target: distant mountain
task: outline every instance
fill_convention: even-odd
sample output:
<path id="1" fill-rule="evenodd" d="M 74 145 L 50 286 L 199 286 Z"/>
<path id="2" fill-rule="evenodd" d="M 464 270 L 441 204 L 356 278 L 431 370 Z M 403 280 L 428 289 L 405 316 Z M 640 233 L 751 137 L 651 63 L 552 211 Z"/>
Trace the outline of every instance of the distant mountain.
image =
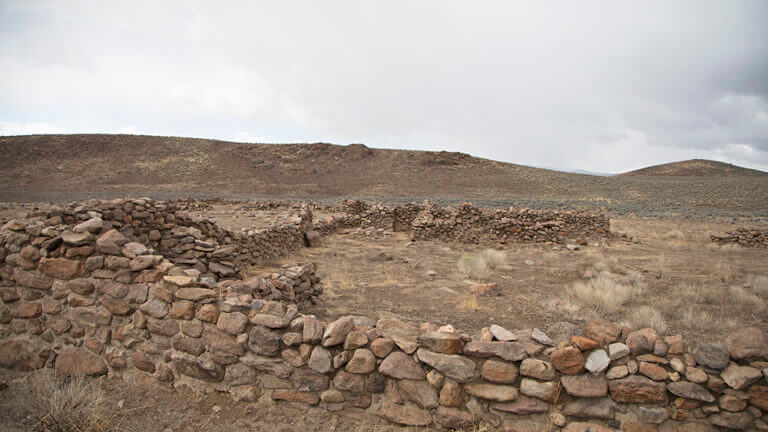
<path id="1" fill-rule="evenodd" d="M 620 174 L 620 176 L 680 176 L 711 177 L 759 177 L 768 176 L 768 172 L 742 167 L 718 161 L 698 159 L 689 160 L 657 165 L 652 166 Z"/>

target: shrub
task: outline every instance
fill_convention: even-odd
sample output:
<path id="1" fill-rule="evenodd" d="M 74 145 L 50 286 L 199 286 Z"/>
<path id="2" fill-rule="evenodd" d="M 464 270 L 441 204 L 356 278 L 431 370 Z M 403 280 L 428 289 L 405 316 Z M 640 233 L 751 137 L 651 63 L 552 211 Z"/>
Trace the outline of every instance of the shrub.
<path id="1" fill-rule="evenodd" d="M 601 272 L 597 277 L 584 281 L 578 281 L 568 287 L 567 291 L 571 297 L 585 307 L 592 308 L 602 316 L 607 316 L 617 311 L 623 305 L 634 295 L 638 294 L 642 289 L 640 285 L 625 284 L 618 281 L 609 272 Z"/>
<path id="2" fill-rule="evenodd" d="M 457 262 L 457 268 L 460 274 L 461 274 L 465 277 L 472 279 L 481 279 L 488 276 L 490 270 L 485 260 L 481 257 L 464 254 Z"/>
<path id="3" fill-rule="evenodd" d="M 650 306 L 639 306 L 631 311 L 629 318 L 629 322 L 633 324 L 637 328 L 644 328 L 649 327 L 655 329 L 660 334 L 664 334 L 667 329 L 667 324 L 661 312 Z"/>
<path id="4" fill-rule="evenodd" d="M 506 260 L 506 256 L 505 252 L 493 249 L 485 249 L 480 253 L 479 258 L 485 261 L 486 265 L 491 269 L 494 269 L 503 264 Z"/>

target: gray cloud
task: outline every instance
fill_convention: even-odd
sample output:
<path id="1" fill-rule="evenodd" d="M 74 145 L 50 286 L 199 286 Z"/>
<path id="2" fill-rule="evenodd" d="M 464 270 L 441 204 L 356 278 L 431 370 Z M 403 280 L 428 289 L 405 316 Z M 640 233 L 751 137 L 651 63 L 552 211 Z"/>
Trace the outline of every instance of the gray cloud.
<path id="1" fill-rule="evenodd" d="M 230 2 L 217 6 L 202 1 L 106 3 L 102 2 L 0 1 L 0 133 L 34 129 L 34 123 L 65 132 L 127 131 L 275 142 L 327 141 L 341 143 L 362 142 L 375 147 L 453 150 L 515 163 L 616 172 L 684 158 L 712 158 L 768 170 L 768 26 L 768 3 L 761 1 L 550 2 L 351 1 Z"/>

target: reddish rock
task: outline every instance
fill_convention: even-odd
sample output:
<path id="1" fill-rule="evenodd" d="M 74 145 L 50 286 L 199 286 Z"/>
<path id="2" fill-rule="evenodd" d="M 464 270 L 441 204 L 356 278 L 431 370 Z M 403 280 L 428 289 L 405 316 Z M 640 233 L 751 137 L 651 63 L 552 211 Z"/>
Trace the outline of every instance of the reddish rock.
<path id="1" fill-rule="evenodd" d="M 138 369 L 150 373 L 154 373 L 156 368 L 154 362 L 150 359 L 148 355 L 140 351 L 135 351 L 131 354 L 131 358 L 133 365 Z"/>
<path id="2" fill-rule="evenodd" d="M 462 352 L 463 342 L 458 334 L 433 331 L 419 335 L 417 339 L 420 346 L 432 351 L 447 354 L 458 354 Z"/>
<path id="3" fill-rule="evenodd" d="M 495 410 L 521 415 L 533 414 L 538 413 L 543 413 L 547 411 L 549 407 L 549 404 L 538 399 L 525 396 L 519 396 L 517 399 L 511 402 L 501 403 L 494 403 L 491 405 Z"/>
<path id="4" fill-rule="evenodd" d="M 76 348 L 69 346 L 62 349 L 56 358 L 54 366 L 57 372 L 69 375 L 90 375 L 95 376 L 102 375 L 106 375 L 108 371 L 107 365 L 103 358 L 83 348 Z"/>
<path id="5" fill-rule="evenodd" d="M 648 352 L 652 352 L 655 344 L 659 337 L 655 330 L 649 328 L 645 328 L 629 333 L 626 339 L 626 345 L 629 346 L 631 353 L 636 355 Z"/>
<path id="6" fill-rule="evenodd" d="M 483 364 L 482 373 L 482 377 L 488 381 L 495 383 L 503 383 L 510 384 L 514 381 L 518 374 L 518 368 L 512 363 L 505 362 L 494 360 L 488 360 Z"/>
<path id="7" fill-rule="evenodd" d="M 497 283 L 489 283 L 487 284 L 478 284 L 472 285 L 469 289 L 470 293 L 482 296 L 501 296 L 501 289 Z"/>
<path id="8" fill-rule="evenodd" d="M 432 422 L 432 418 L 429 411 L 410 404 L 397 405 L 386 401 L 384 401 L 378 411 L 378 415 L 388 420 L 398 424 L 409 426 L 426 426 Z"/>
<path id="9" fill-rule="evenodd" d="M 583 371 L 585 364 L 585 359 L 580 350 L 574 347 L 566 347 L 564 348 L 559 348 L 552 352 L 551 357 L 551 361 L 554 367 L 563 374 L 575 375 Z"/>
<path id="10" fill-rule="evenodd" d="M 203 321 L 216 324 L 219 316 L 219 310 L 215 305 L 211 304 L 206 304 L 201 306 L 196 315 L 197 318 Z"/>
<path id="11" fill-rule="evenodd" d="M 439 396 L 439 401 L 442 406 L 456 407 L 461 406 L 464 394 L 461 386 L 456 381 L 449 379 L 445 379 L 445 382 Z"/>
<path id="12" fill-rule="evenodd" d="M 748 327 L 736 330 L 726 335 L 725 340 L 726 345 L 731 357 L 737 360 L 744 360 L 748 361 L 766 359 L 768 358 L 768 341 L 765 334 L 759 329 L 755 327 Z"/>
<path id="13" fill-rule="evenodd" d="M 600 345 L 599 343 L 591 339 L 581 336 L 572 336 L 571 343 L 577 347 L 582 351 L 586 351 L 598 348 Z"/>
<path id="14" fill-rule="evenodd" d="M 584 331 L 585 336 L 601 345 L 607 345 L 617 340 L 621 334 L 621 329 L 618 325 L 604 321 L 594 321 L 586 324 Z"/>
<path id="15" fill-rule="evenodd" d="M 194 303 L 187 301 L 183 300 L 174 302 L 171 307 L 169 313 L 172 318 L 177 319 L 181 319 L 188 320 L 194 318 L 195 314 L 195 310 Z"/>
<path id="16" fill-rule="evenodd" d="M 18 304 L 11 312 L 11 317 L 16 318 L 25 319 L 36 318 L 42 315 L 42 307 L 40 303 L 27 302 L 23 302 Z"/>
<path id="17" fill-rule="evenodd" d="M 379 358 L 385 358 L 391 353 L 394 348 L 394 343 L 391 338 L 383 337 L 375 339 L 371 342 L 370 347 L 371 351 Z"/>
<path id="18" fill-rule="evenodd" d="M 583 374 L 585 375 L 573 375 L 561 377 L 561 382 L 567 393 L 572 396 L 579 397 L 595 398 L 604 396 L 607 394 L 608 386 L 606 378 L 602 375 Z"/>
<path id="19" fill-rule="evenodd" d="M 64 258 L 41 258 L 39 262 L 39 270 L 44 274 L 48 276 L 60 279 L 65 279 L 69 280 L 82 275 L 84 270 L 82 261 L 76 260 L 71 260 Z"/>
<path id="20" fill-rule="evenodd" d="M 612 380 L 608 383 L 610 395 L 613 400 L 620 403 L 659 404 L 667 401 L 665 387 L 664 383 L 659 383 L 644 377 L 638 376 L 630 376 L 625 378 L 616 380 Z"/>
<path id="21" fill-rule="evenodd" d="M 315 405 L 319 403 L 320 399 L 317 393 L 311 392 L 301 392 L 281 389 L 277 389 L 273 391 L 272 396 L 271 396 L 273 400 L 284 400 L 289 402 L 302 403 L 310 405 Z"/>
<path id="22" fill-rule="evenodd" d="M 753 385 L 749 390 L 749 402 L 753 405 L 763 410 L 764 411 L 768 411 L 768 387 L 761 385 Z"/>
<path id="23" fill-rule="evenodd" d="M 639 373 L 648 377 L 656 381 L 663 381 L 667 379 L 668 375 L 667 371 L 662 367 L 652 363 L 646 362 L 639 362 Z"/>

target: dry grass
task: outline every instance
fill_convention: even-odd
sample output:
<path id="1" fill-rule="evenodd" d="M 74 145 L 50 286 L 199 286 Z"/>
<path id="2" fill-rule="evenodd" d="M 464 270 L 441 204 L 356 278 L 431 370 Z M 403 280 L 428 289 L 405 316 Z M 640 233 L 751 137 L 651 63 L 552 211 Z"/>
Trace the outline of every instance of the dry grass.
<path id="1" fill-rule="evenodd" d="M 479 258 L 485 262 L 488 268 L 495 269 L 505 263 L 507 257 L 505 252 L 503 251 L 492 249 L 486 249 L 479 253 Z"/>
<path id="2" fill-rule="evenodd" d="M 594 278 L 584 281 L 577 281 L 568 287 L 567 291 L 571 298 L 580 304 L 585 308 L 591 309 L 601 316 L 606 317 L 616 312 L 635 295 L 642 293 L 642 286 L 638 284 L 625 283 L 618 280 L 613 274 L 606 272 L 601 272 Z"/>
<path id="3" fill-rule="evenodd" d="M 485 279 L 490 273 L 490 268 L 485 259 L 481 256 L 463 254 L 457 262 L 457 269 L 460 274 L 466 278 L 473 279 Z"/>
<path id="4" fill-rule="evenodd" d="M 681 230 L 674 229 L 666 232 L 660 237 L 665 240 L 684 240 L 685 237 Z"/>
<path id="5" fill-rule="evenodd" d="M 756 294 L 764 296 L 768 296 L 768 276 L 764 275 L 748 275 L 746 278 L 746 286 L 750 288 Z"/>
<path id="6" fill-rule="evenodd" d="M 19 392 L 15 394 L 15 404 L 34 422 L 28 430 L 47 432 L 97 432 L 116 431 L 118 427 L 114 413 L 107 407 L 103 393 L 97 381 L 79 376 L 69 377 L 57 374 L 50 369 L 45 368 L 34 372 L 28 376 L 22 384 Z"/>
<path id="7" fill-rule="evenodd" d="M 661 312 L 651 306 L 644 305 L 632 309 L 629 315 L 628 322 L 635 328 L 645 328 L 649 327 L 655 329 L 660 334 L 666 333 L 668 325 L 665 319 Z"/>
<path id="8" fill-rule="evenodd" d="M 460 295 L 456 300 L 456 305 L 460 308 L 465 310 L 474 311 L 479 311 L 484 308 L 479 304 L 478 294 L 467 293 L 469 294 Z"/>

